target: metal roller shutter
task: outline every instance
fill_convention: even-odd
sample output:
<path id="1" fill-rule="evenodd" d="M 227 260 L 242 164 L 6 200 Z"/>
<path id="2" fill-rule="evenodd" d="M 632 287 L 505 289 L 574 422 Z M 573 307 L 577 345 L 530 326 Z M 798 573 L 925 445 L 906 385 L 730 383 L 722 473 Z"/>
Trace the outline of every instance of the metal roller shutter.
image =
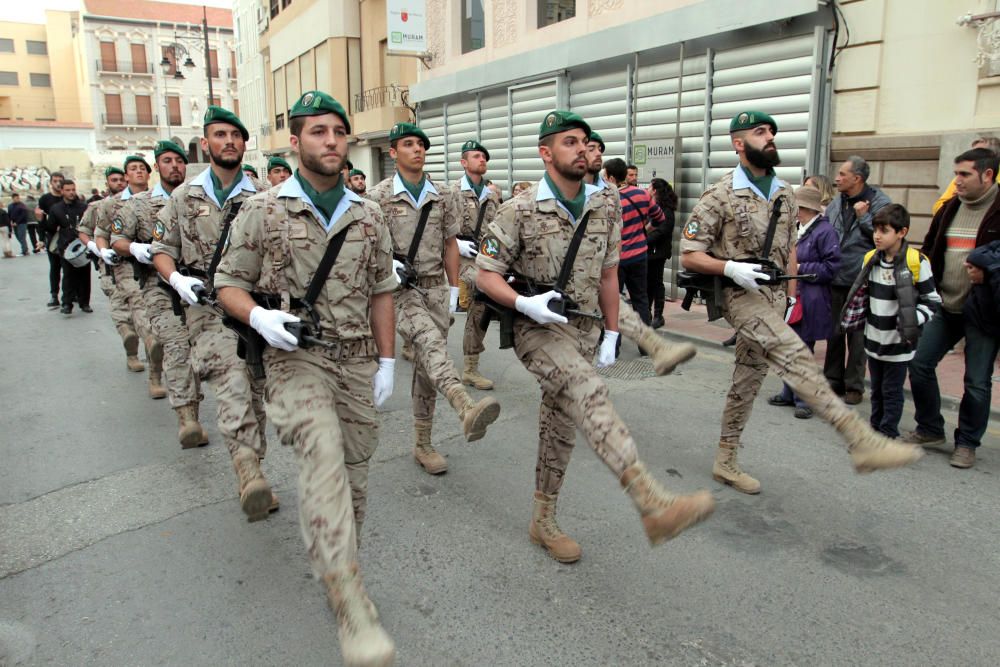
<path id="1" fill-rule="evenodd" d="M 780 130 L 776 142 L 783 162 L 775 171 L 780 178 L 794 184 L 801 184 L 808 159 L 809 132 L 815 35 L 808 35 L 721 51 L 715 53 L 712 96 L 709 183 L 713 182 L 737 165 L 738 159 L 731 146 L 729 134 L 729 122 L 734 115 L 747 109 L 760 110 L 773 116 Z"/>
<path id="2" fill-rule="evenodd" d="M 547 81 L 510 88 L 511 119 L 510 124 L 511 131 L 512 161 L 512 181 L 539 181 L 545 172 L 538 154 L 538 128 L 545 114 L 557 108 L 557 86 L 555 80 Z"/>
<path id="3" fill-rule="evenodd" d="M 487 177 L 500 187 L 505 198 L 510 196 L 511 184 L 509 177 L 508 116 L 508 94 L 506 89 L 501 91 L 481 94 L 479 100 L 479 139 L 490 155 Z"/>
<path id="4" fill-rule="evenodd" d="M 469 139 L 475 139 L 477 135 L 477 101 L 474 96 L 471 100 L 458 103 L 450 103 L 446 105 L 447 131 L 447 138 L 445 172 L 445 179 L 448 184 L 459 179 L 463 173 L 460 162 L 462 144 Z"/>
<path id="5" fill-rule="evenodd" d="M 430 140 L 431 146 L 427 153 L 425 164 L 425 170 L 434 182 L 443 186 L 446 182 L 445 165 L 445 152 L 444 148 L 445 136 L 445 124 L 444 107 L 439 105 L 429 106 L 421 105 L 418 118 L 418 124 Z"/>
<path id="6" fill-rule="evenodd" d="M 617 157 L 629 162 L 627 155 L 627 121 L 628 71 L 624 66 L 606 72 L 577 77 L 571 72 L 569 85 L 570 95 L 570 110 L 583 117 L 593 129 L 601 135 L 606 145 L 604 156 L 605 160 Z"/>

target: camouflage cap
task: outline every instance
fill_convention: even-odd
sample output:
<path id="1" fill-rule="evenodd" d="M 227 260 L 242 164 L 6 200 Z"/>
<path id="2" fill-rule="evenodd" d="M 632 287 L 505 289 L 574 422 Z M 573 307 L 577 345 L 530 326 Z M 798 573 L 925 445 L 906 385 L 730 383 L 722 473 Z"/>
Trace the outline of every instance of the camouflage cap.
<path id="1" fill-rule="evenodd" d="M 591 142 L 596 142 L 599 144 L 601 152 L 604 153 L 606 149 L 603 139 L 599 133 L 595 131 L 591 131 L 588 143 Z"/>
<path id="2" fill-rule="evenodd" d="M 242 171 L 251 173 L 255 177 L 259 177 L 257 170 L 253 166 L 249 164 L 243 164 L 241 168 Z"/>
<path id="3" fill-rule="evenodd" d="M 123 165 L 123 168 L 126 172 L 130 163 L 141 163 L 146 167 L 147 173 L 151 173 L 151 167 L 145 159 L 140 156 L 136 155 L 130 155 L 125 158 Z"/>
<path id="4" fill-rule="evenodd" d="M 108 166 L 104 171 L 104 176 L 107 180 L 107 178 L 114 174 L 118 174 L 123 176 L 125 175 L 124 170 L 116 166 Z"/>
<path id="5" fill-rule="evenodd" d="M 730 123 L 729 133 L 733 133 L 739 131 L 751 129 L 760 125 L 766 124 L 770 126 L 772 134 L 777 134 L 778 130 L 777 124 L 771 116 L 763 112 L 757 111 L 744 111 L 733 117 Z"/>
<path id="6" fill-rule="evenodd" d="M 540 126 L 538 138 L 541 139 L 550 135 L 567 131 L 576 128 L 582 129 L 589 139 L 593 131 L 583 118 L 573 112 L 561 110 L 555 110 L 546 114 Z"/>
<path id="7" fill-rule="evenodd" d="M 173 152 L 180 156 L 185 163 L 188 163 L 188 158 L 186 153 L 179 145 L 172 141 L 166 140 L 161 140 L 154 146 L 154 158 L 158 158 L 164 153 L 169 152 Z"/>
<path id="8" fill-rule="evenodd" d="M 349 173 L 349 177 L 360 176 L 366 179 L 366 175 L 362 170 L 358 169 L 351 169 Z"/>
<path id="9" fill-rule="evenodd" d="M 240 130 L 241 135 L 245 141 L 249 140 L 249 133 L 236 114 L 219 106 L 212 105 L 207 108 L 204 118 L 203 127 L 207 128 L 209 125 L 217 123 L 225 123 L 233 126 Z"/>
<path id="10" fill-rule="evenodd" d="M 469 151 L 479 151 L 483 153 L 487 161 L 491 160 L 488 152 L 482 144 L 475 140 L 468 140 L 462 145 L 461 150 L 462 155 Z"/>
<path id="11" fill-rule="evenodd" d="M 288 118 L 322 115 L 332 113 L 338 116 L 344 123 L 347 133 L 351 134 L 351 128 L 346 111 L 343 106 L 330 95 L 322 91 L 314 90 L 304 93 L 295 104 L 289 112 Z"/>
<path id="12" fill-rule="evenodd" d="M 391 130 L 389 136 L 390 143 L 407 136 L 414 136 L 420 138 L 424 146 L 425 150 L 429 150 L 431 144 L 429 139 L 425 133 L 416 125 L 410 123 L 402 122 L 394 125 Z"/>
<path id="13" fill-rule="evenodd" d="M 283 168 L 287 170 L 291 173 L 293 171 L 290 165 L 284 158 L 276 155 L 269 158 L 267 164 L 267 172 L 269 172 L 275 168 Z"/>

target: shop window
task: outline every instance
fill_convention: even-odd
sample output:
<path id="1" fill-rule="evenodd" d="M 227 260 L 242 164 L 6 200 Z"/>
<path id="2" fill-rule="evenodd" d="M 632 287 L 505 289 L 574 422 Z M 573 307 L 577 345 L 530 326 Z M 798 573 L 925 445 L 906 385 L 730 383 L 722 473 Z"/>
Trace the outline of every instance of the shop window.
<path id="1" fill-rule="evenodd" d="M 575 17 L 576 13 L 576 0 L 538 0 L 538 28 L 547 26 Z"/>
<path id="2" fill-rule="evenodd" d="M 485 33 L 483 0 L 464 0 L 461 2 L 462 10 L 462 52 L 466 53 L 483 48 Z"/>

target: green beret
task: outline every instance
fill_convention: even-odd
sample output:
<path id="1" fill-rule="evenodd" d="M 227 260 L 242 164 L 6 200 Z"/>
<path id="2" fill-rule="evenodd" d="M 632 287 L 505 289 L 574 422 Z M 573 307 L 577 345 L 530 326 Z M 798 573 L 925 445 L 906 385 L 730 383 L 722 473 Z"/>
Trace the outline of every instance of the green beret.
<path id="1" fill-rule="evenodd" d="M 238 117 L 234 113 L 219 106 L 212 105 L 207 108 L 204 118 L 203 127 L 207 127 L 212 124 L 217 123 L 223 123 L 231 125 L 239 129 L 244 140 L 245 141 L 249 140 L 249 133 Z"/>
<path id="2" fill-rule="evenodd" d="M 118 174 L 123 176 L 125 175 L 124 171 L 120 168 L 115 166 L 108 166 L 104 171 L 104 175 L 106 179 L 114 174 Z"/>
<path id="3" fill-rule="evenodd" d="M 241 168 L 242 171 L 251 173 L 255 177 L 259 177 L 257 170 L 253 166 L 249 164 L 243 164 Z"/>
<path id="4" fill-rule="evenodd" d="M 479 151 L 483 153 L 487 161 L 489 161 L 490 157 L 489 153 L 482 144 L 475 140 L 468 140 L 462 145 L 461 150 L 462 155 L 469 151 Z"/>
<path id="5" fill-rule="evenodd" d="M 591 142 L 597 142 L 599 145 L 602 153 L 606 151 L 606 147 L 602 137 L 599 133 L 595 131 L 591 131 L 588 143 Z"/>
<path id="6" fill-rule="evenodd" d="M 360 176 L 366 178 L 366 175 L 362 170 L 358 169 L 351 169 L 349 173 L 349 177 L 358 176 Z"/>
<path id="7" fill-rule="evenodd" d="M 349 170 L 353 170 L 354 166 L 352 162 L 348 159 L 347 159 L 344 166 Z"/>
<path id="8" fill-rule="evenodd" d="M 351 130 L 346 111 L 343 106 L 327 93 L 315 90 L 305 92 L 294 105 L 289 113 L 289 119 L 298 117 L 322 115 L 332 113 L 340 117 L 349 135 Z"/>
<path id="9" fill-rule="evenodd" d="M 583 118 L 576 114 L 569 111 L 556 110 L 546 114 L 540 126 L 538 138 L 541 139 L 550 135 L 567 131 L 576 128 L 582 129 L 589 139 L 593 131 Z"/>
<path id="10" fill-rule="evenodd" d="M 267 172 L 269 172 L 273 169 L 279 167 L 283 168 L 287 170 L 291 173 L 293 171 L 291 167 L 287 161 L 283 158 L 279 156 L 272 156 L 268 159 L 267 168 Z"/>
<path id="11" fill-rule="evenodd" d="M 130 163 L 137 162 L 142 163 L 146 167 L 147 173 L 151 173 L 151 168 L 144 158 L 137 155 L 129 155 L 124 159 L 123 169 L 127 171 L 128 166 Z"/>
<path id="12" fill-rule="evenodd" d="M 389 136 L 390 143 L 407 136 L 414 136 L 420 138 L 426 150 L 429 150 L 431 144 L 429 139 L 425 133 L 417 126 L 410 123 L 402 122 L 394 125 L 391 130 Z"/>
<path id="13" fill-rule="evenodd" d="M 777 134 L 778 130 L 777 124 L 771 116 L 765 113 L 758 111 L 743 111 L 731 119 L 729 133 L 751 129 L 760 125 L 766 124 L 770 126 L 772 134 Z"/>
<path id="14" fill-rule="evenodd" d="M 154 158 L 157 158 L 164 153 L 169 152 L 173 152 L 179 155 L 186 165 L 188 162 L 188 158 L 186 152 L 177 144 L 168 140 L 161 140 L 155 145 L 154 152 Z"/>

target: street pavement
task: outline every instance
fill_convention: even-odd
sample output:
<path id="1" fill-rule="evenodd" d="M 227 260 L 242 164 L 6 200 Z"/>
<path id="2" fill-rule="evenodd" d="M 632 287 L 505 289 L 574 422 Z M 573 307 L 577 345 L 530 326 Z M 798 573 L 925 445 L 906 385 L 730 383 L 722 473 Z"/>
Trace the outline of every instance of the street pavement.
<path id="1" fill-rule="evenodd" d="M 858 477 L 834 431 L 817 419 L 802 421 L 763 400 L 780 387 L 773 375 L 766 381 L 747 432 L 740 459 L 764 483 L 761 496 L 748 497 L 712 482 L 710 471 L 733 356 L 713 343 L 671 377 L 655 378 L 630 342 L 608 376 L 611 395 L 656 477 L 678 492 L 709 488 L 719 503 L 713 518 L 663 546 L 649 547 L 636 512 L 614 478 L 581 440 L 560 500 L 560 525 L 583 545 L 583 560 L 561 566 L 528 541 L 539 400 L 538 387 L 491 330 L 481 369 L 495 381 L 504 412 L 483 441 L 467 445 L 445 401 L 440 400 L 433 440 L 449 458 L 450 472 L 434 479 L 411 461 L 410 364 L 397 364 L 396 391 L 382 414 L 381 440 L 371 470 L 369 511 L 361 557 L 367 587 L 398 650 L 398 665 L 663 665 L 676 666 L 823 665 L 997 665 L 1000 641 L 993 631 L 1000 587 L 1000 543 L 996 520 L 999 434 L 994 421 L 975 469 L 961 472 L 947 466 L 947 450 L 933 451 L 912 468 Z M 212 444 L 184 452 L 176 442 L 176 422 L 167 402 L 147 398 L 144 375 L 129 373 L 102 294 L 95 287 L 94 314 L 65 316 L 45 310 L 47 261 L 35 257 L 0 261 L 0 338 L 3 342 L 0 427 L 0 665 L 341 665 L 335 621 L 310 570 L 297 523 L 295 459 L 273 436 L 265 468 L 284 504 L 269 520 L 248 525 L 238 507 L 235 476 L 214 424 L 211 396 L 201 406 Z M 461 314 L 450 334 L 450 353 L 461 360 Z"/>

